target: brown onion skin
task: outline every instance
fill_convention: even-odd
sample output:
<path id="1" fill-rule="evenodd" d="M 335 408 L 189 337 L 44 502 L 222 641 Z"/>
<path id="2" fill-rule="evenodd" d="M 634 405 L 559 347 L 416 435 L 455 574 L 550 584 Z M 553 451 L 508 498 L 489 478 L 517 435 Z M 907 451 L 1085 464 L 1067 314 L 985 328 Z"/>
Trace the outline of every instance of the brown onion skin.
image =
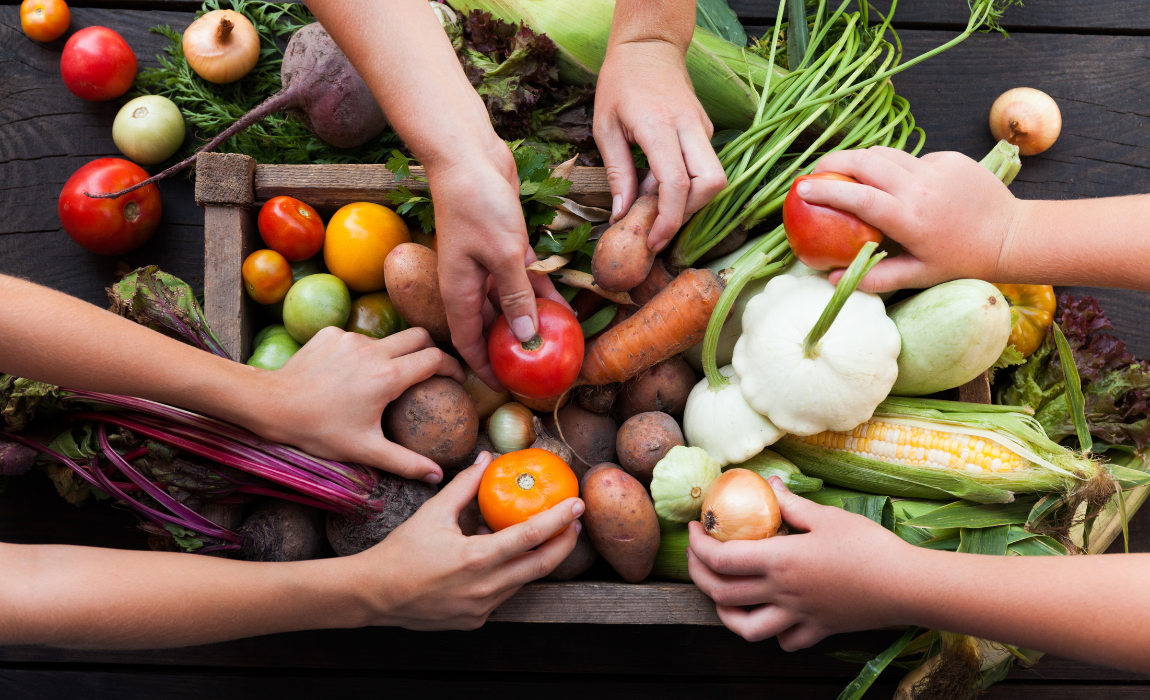
<path id="1" fill-rule="evenodd" d="M 725 472 L 711 484 L 704 496 L 700 520 L 707 534 L 720 541 L 765 539 L 773 536 L 777 533 L 782 522 L 780 507 L 771 485 L 759 475 L 747 469 L 735 468 Z"/>

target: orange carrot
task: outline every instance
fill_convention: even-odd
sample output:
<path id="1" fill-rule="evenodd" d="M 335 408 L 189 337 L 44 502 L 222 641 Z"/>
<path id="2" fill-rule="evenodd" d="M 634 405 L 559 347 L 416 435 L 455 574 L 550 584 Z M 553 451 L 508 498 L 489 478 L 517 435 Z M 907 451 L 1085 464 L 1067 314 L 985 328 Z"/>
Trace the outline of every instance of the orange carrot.
<path id="1" fill-rule="evenodd" d="M 723 282 L 709 269 L 686 269 L 633 315 L 599 336 L 595 341 L 586 347 L 581 376 L 587 384 L 598 385 L 623 381 L 703 340 L 709 319 L 723 291 Z"/>
<path id="2" fill-rule="evenodd" d="M 635 304 L 644 305 L 660 291 L 674 280 L 675 275 L 669 272 L 664 262 L 660 259 L 656 259 L 646 278 L 638 285 L 629 291 L 632 300 Z"/>

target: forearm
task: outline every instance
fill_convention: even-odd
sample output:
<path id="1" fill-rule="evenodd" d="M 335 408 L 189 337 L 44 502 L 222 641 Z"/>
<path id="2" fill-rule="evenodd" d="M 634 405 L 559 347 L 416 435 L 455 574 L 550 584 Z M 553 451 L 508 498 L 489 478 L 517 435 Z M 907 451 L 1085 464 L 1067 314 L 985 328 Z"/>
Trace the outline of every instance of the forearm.
<path id="1" fill-rule="evenodd" d="M 1088 200 L 1058 201 L 1019 201 L 1014 221 L 1004 243 L 999 265 L 1000 282 L 1033 283 L 1063 285 L 1083 285 L 1150 290 L 1150 238 L 1145 235 L 1150 217 L 1150 194 Z"/>
<path id="2" fill-rule="evenodd" d="M 494 133 L 482 101 L 465 76 L 447 36 L 427 0 L 308 0 L 307 4 L 347 56 L 370 88 L 396 132 L 424 165 L 433 169 L 480 156 L 493 143 L 503 144 Z"/>
<path id="3" fill-rule="evenodd" d="M 250 413 L 249 404 L 263 381 L 259 370 L 221 358 L 187 345 L 70 296 L 28 282 L 0 275 L 0 372 L 72 388 L 135 396 L 175 404 L 243 423 Z"/>
<path id="4" fill-rule="evenodd" d="M 79 648 L 156 648 L 201 644 L 251 636 L 306 629 L 362 626 L 373 621 L 368 606 L 356 591 L 382 585 L 377 581 L 359 581 L 355 558 L 269 564 L 236 561 L 178 553 L 140 552 L 64 546 L 29 546 L 0 544 L 0 644 L 35 644 Z"/>
<path id="5" fill-rule="evenodd" d="M 1105 665 L 1147 671 L 1150 666 L 1150 615 L 1144 610 L 1142 590 L 1150 567 L 1150 554 L 1061 557 L 994 557 L 916 549 L 884 578 L 891 584 L 884 594 L 891 607 L 891 624 L 913 624 L 966 634 Z"/>
<path id="6" fill-rule="evenodd" d="M 646 42 L 663 42 L 673 45 L 685 54 L 692 39 L 695 23 L 696 3 L 692 0 L 617 0 L 612 21 L 608 50 L 625 43 Z"/>

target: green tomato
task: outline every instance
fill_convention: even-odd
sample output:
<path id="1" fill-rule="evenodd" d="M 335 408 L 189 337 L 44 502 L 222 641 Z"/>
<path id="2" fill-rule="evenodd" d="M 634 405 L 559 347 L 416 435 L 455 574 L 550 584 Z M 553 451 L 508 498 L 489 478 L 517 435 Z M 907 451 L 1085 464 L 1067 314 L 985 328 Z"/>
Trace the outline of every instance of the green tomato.
<path id="1" fill-rule="evenodd" d="M 269 334 L 263 342 L 257 346 L 251 358 L 247 361 L 247 365 L 267 370 L 275 370 L 281 367 L 300 349 L 301 345 L 291 338 L 285 331 Z M 284 328 L 281 326 L 273 326 L 272 328 Z"/>
<path id="2" fill-rule="evenodd" d="M 375 338 L 380 339 L 401 331 L 409 327 L 396 308 L 386 292 L 375 292 L 360 297 L 353 302 L 348 322 L 345 327 L 346 331 L 359 333 Z"/>
<path id="3" fill-rule="evenodd" d="M 273 324 L 261 329 L 254 338 L 252 343 L 253 349 L 258 348 L 265 340 L 274 335 L 284 335 L 290 337 L 285 327 L 281 324 Z"/>
<path id="4" fill-rule="evenodd" d="M 351 300 L 348 289 L 342 280 L 332 275 L 321 273 L 304 277 L 290 288 L 284 300 L 283 314 L 285 327 L 292 338 L 299 343 L 304 344 L 323 328 L 330 326 L 344 328 L 350 315 Z"/>
<path id="5" fill-rule="evenodd" d="M 305 260 L 289 263 L 293 278 L 293 283 L 298 281 L 304 277 L 316 274 L 323 273 L 322 262 L 322 254 Z"/>
<path id="6" fill-rule="evenodd" d="M 185 139 L 185 123 L 179 108 L 168 98 L 157 95 L 146 95 L 131 100 L 120 109 L 113 123 L 113 140 L 118 149 L 130 159 L 142 165 L 153 165 L 165 161 L 179 149 Z"/>

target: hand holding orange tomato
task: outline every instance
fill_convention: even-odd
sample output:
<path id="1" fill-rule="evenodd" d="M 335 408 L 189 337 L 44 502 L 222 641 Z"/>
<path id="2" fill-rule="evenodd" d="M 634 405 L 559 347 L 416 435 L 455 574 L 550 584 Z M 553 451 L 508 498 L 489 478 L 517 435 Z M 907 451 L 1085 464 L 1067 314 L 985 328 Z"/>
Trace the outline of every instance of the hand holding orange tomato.
<path id="1" fill-rule="evenodd" d="M 411 629 L 473 629 L 481 626 L 494 609 L 526 583 L 548 574 L 573 551 L 580 527 L 576 520 L 584 511 L 583 501 L 570 497 L 524 521 L 495 533 L 464 536 L 458 524 L 459 513 L 475 498 L 492 458 L 484 451 L 474 465 L 457 475 L 440 493 L 422 505 L 415 514 L 375 547 L 342 560 L 359 569 L 351 575 L 364 581 L 360 588 L 374 612 L 368 624 L 401 626 Z"/>
<path id="2" fill-rule="evenodd" d="M 579 483 L 574 473 L 562 459 L 547 450 L 531 448 L 505 454 L 494 460 L 486 470 L 480 484 L 478 496 L 479 507 L 485 521 L 492 531 L 498 532 L 517 524 L 525 522 L 533 516 L 543 512 L 567 499 L 578 497 Z"/>

